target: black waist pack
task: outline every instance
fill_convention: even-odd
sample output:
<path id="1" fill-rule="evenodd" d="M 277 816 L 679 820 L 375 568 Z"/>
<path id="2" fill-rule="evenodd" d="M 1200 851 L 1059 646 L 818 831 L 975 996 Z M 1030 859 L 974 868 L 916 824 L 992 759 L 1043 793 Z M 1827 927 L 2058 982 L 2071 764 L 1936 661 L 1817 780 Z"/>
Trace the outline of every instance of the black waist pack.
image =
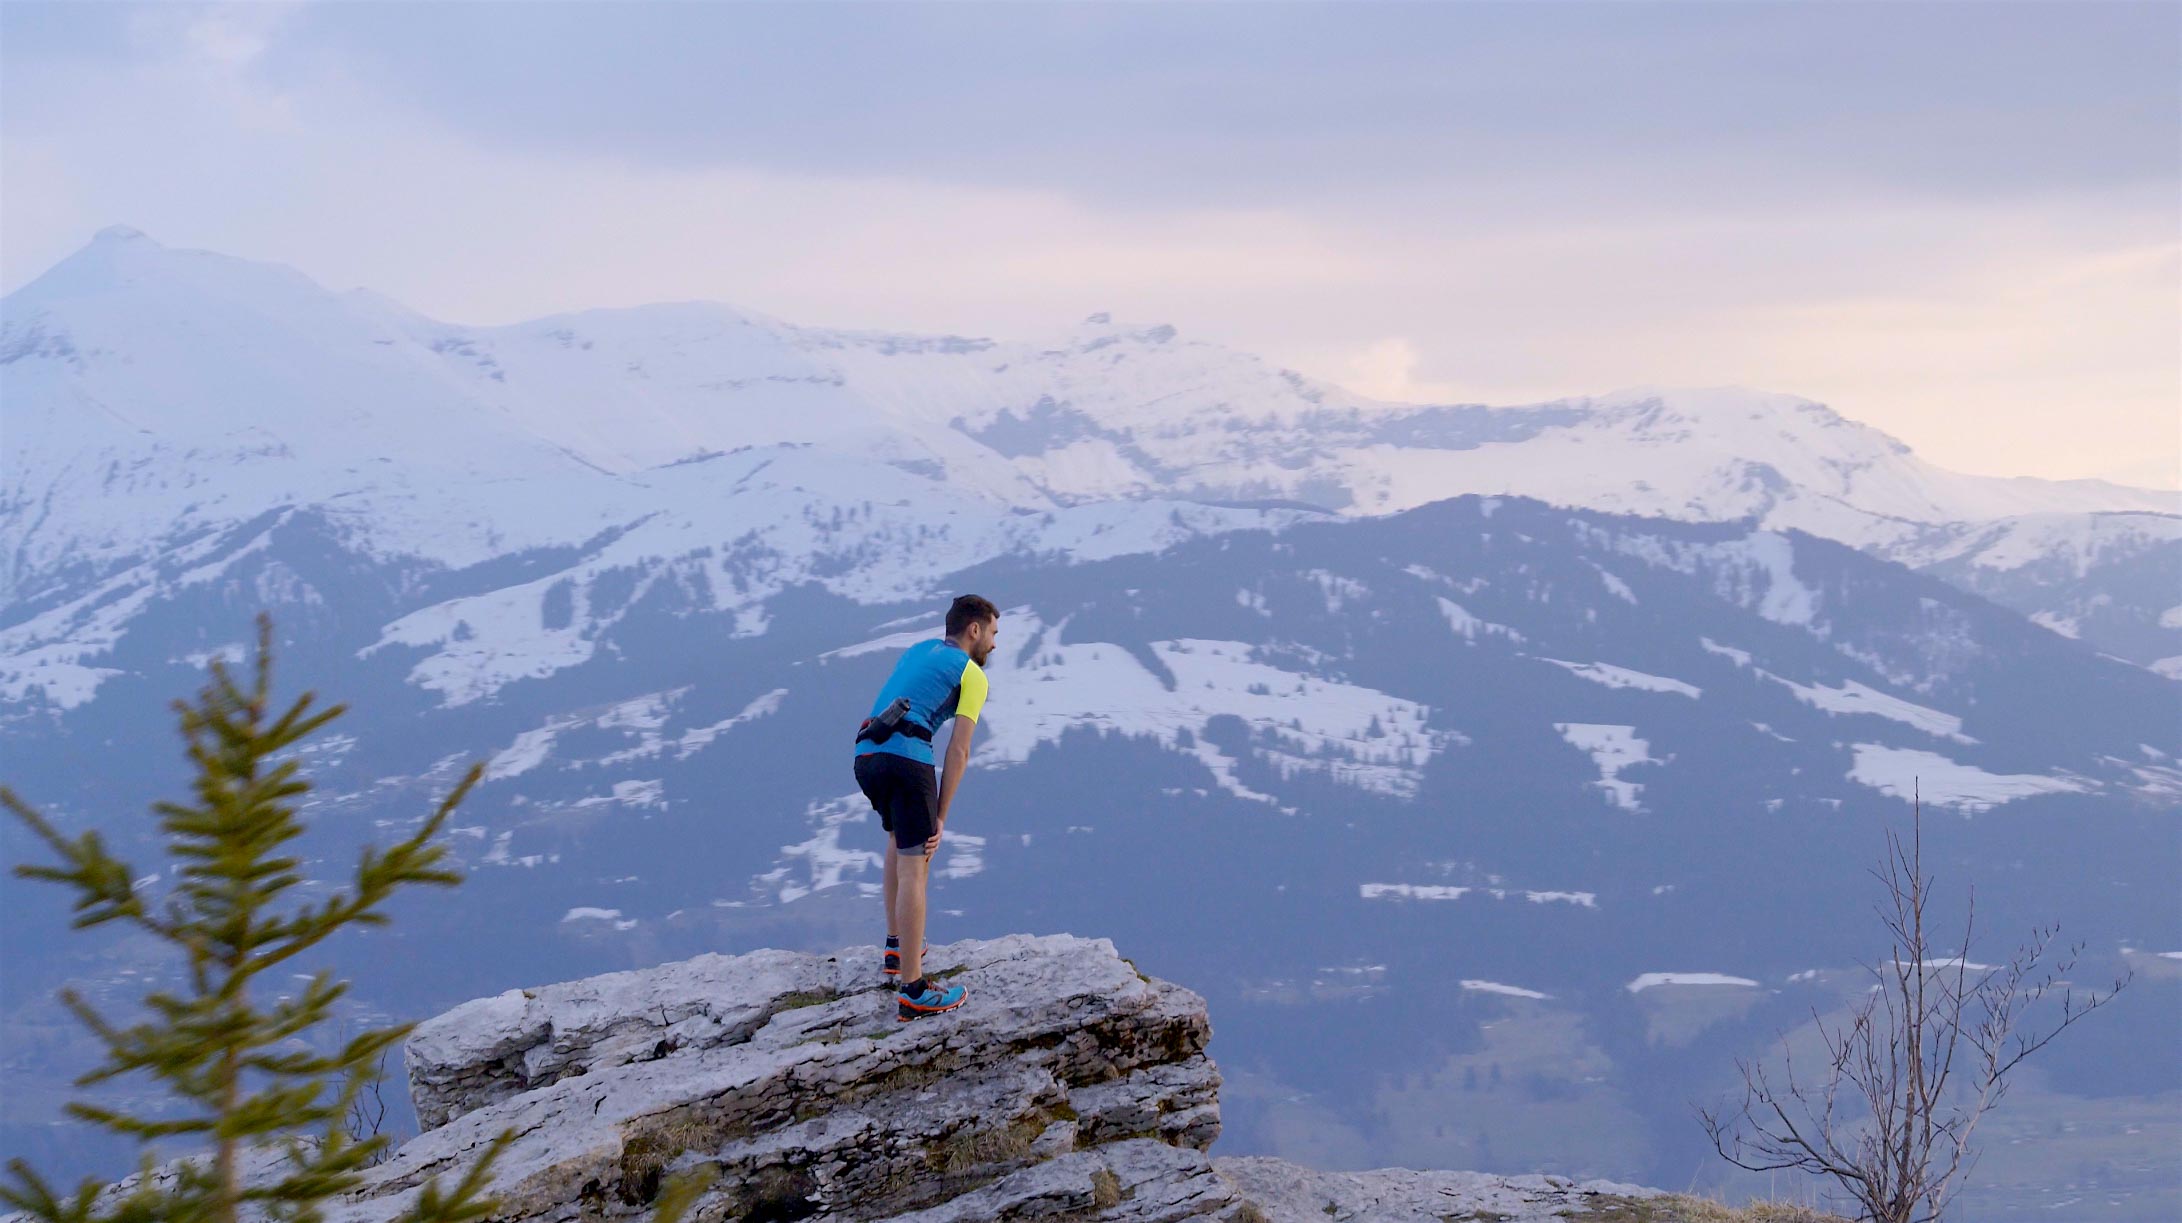
<path id="1" fill-rule="evenodd" d="M 909 702 L 906 696 L 895 700 L 875 718 L 867 718 L 861 723 L 855 741 L 882 744 L 897 733 L 926 742 L 932 740 L 932 731 L 907 718 Z"/>

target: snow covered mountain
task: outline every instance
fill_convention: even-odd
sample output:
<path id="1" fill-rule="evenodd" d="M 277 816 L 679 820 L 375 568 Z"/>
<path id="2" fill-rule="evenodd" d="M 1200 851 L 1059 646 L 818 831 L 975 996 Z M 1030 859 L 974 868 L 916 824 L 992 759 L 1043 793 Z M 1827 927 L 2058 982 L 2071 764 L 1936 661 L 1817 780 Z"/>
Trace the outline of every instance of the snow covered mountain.
<path id="1" fill-rule="evenodd" d="M 1700 1163 L 1684 1104 L 1725 1084 L 1731 1060 L 1860 987 L 1849 966 L 1872 955 L 1862 868 L 1915 789 L 1936 805 L 1928 846 L 1998 935 L 2053 919 L 2087 942 L 2086 969 L 2138 966 L 2147 990 L 2019 1101 L 2027 1138 L 1981 1218 L 2052 1217 L 2043 1185 L 2094 1183 L 2110 1219 L 2169 1203 L 2182 1069 L 2141 1056 L 2175 1041 L 2174 813 L 2182 793 L 2182 687 L 2140 665 L 2182 653 L 2182 550 L 2171 493 L 1950 475 L 1808 400 L 1743 391 L 1643 391 L 1513 408 L 1376 404 L 1214 346 L 1099 319 L 1048 345 L 807 330 L 703 303 L 593 312 L 502 328 L 458 328 L 276 269 L 110 231 L 0 308 L 0 704 L 8 783 L 72 827 L 96 821 L 125 849 L 142 837 L 122 816 L 176 790 L 165 707 L 271 609 L 281 630 L 280 675 L 355 708 L 312 752 L 313 877 L 336 879 L 356 842 L 413 821 L 471 759 L 492 764 L 453 838 L 471 882 L 332 952 L 373 1010 L 412 1017 L 502 986 L 758 944 L 834 948 L 869 935 L 875 844 L 842 762 L 849 720 L 950 591 L 980 589 L 1008 608 L 965 814 L 937 865 L 940 938 L 1000 929 L 1096 930 L 1146 950 L 1146 969 L 1201 984 L 1220 1015 L 1231 1144 L 1332 1165 L 1540 1167 L 1682 1185 Z M 68 937 L 52 896 L 6 877 L 0 1000 L 10 1150 L 71 1152 L 48 1107 L 81 1052 L 48 999 L 63 978 L 126 997 L 159 970 L 126 937 Z M 13 826 L 0 826 L 8 860 L 30 856 Z"/>
<path id="2" fill-rule="evenodd" d="M 1803 529 L 1941 572 L 2141 664 L 2182 657 L 2182 628 L 2167 597 L 2182 587 L 2182 506 L 2175 495 L 2103 484 L 1966 477 L 1926 465 L 1893 440 L 1802 398 L 1732 389 L 1649 390 L 1512 408 L 1379 404 L 1161 327 L 1130 329 L 1098 316 L 1050 344 L 815 330 L 700 302 L 578 314 L 493 329 L 442 325 L 367 292 L 330 293 L 290 269 L 162 246 L 132 230 L 113 229 L 4 301 L 0 346 L 7 392 L 5 457 L 0 457 L 0 591 L 7 591 L 6 692 L 81 693 L 91 678 L 77 668 L 117 632 L 129 570 L 268 513 L 311 505 L 369 555 L 457 569 L 528 549 L 573 548 L 656 524 L 621 549 L 682 547 L 693 523 L 698 535 L 772 534 L 787 506 L 730 497 L 761 458 L 710 466 L 715 457 L 813 446 L 792 486 L 827 508 L 868 499 L 854 490 L 879 487 L 911 513 L 814 527 L 832 545 L 884 567 L 902 530 L 941 522 L 958 547 L 1077 547 L 1073 533 L 1172 520 L 1175 507 L 1154 505 L 1086 527 L 1060 513 L 1051 543 L 1008 519 L 1105 502 L 1292 502 L 1355 515 L 1395 511 L 1460 493 L 1505 493 L 1622 512 Z M 110 609 L 95 619 L 23 624 L 95 589 Z M 2139 597 L 2116 599 L 2112 566 L 2176 579 Z M 803 555 L 815 538 L 766 538 L 775 553 Z M 916 579 L 863 573 L 876 589 Z M 1188 510 L 1194 530 L 1228 520 Z"/>

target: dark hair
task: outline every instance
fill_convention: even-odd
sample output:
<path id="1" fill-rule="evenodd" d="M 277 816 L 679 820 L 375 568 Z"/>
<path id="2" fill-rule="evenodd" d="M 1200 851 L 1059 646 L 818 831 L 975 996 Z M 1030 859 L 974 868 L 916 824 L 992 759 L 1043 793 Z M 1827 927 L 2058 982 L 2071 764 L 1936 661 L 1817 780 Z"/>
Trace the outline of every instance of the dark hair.
<path id="1" fill-rule="evenodd" d="M 997 608 L 990 600 L 978 595 L 965 594 L 957 597 L 950 606 L 945 619 L 946 635 L 950 637 L 958 636 L 974 623 L 990 619 L 996 620 L 999 613 Z"/>

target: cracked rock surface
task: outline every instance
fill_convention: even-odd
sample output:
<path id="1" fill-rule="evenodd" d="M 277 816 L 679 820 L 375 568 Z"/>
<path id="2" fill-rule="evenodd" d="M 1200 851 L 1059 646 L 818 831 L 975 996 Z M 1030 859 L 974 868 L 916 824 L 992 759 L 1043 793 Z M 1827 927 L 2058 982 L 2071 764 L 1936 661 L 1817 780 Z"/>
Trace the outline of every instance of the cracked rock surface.
<path id="1" fill-rule="evenodd" d="M 477 999 L 418 1026 L 404 1055 L 424 1132 L 397 1150 L 326 1216 L 333 1223 L 391 1223 L 435 1176 L 451 1184 L 501 1132 L 515 1135 L 494 1169 L 495 1221 L 648 1219 L 663 1183 L 688 1172 L 712 1174 L 690 1221 L 830 1219 L 966 1223 L 1011 1220 L 1165 1221 L 1543 1219 L 1625 1206 L 1654 1192 L 1601 1182 L 1400 1171 L 1322 1174 L 1274 1159 L 1210 1159 L 1220 1128 L 1218 1071 L 1203 1053 L 1211 1031 L 1204 1000 L 1185 988 L 1141 975 L 1104 940 L 1019 935 L 929 949 L 927 975 L 968 988 L 965 1008 L 901 1024 L 871 947 L 830 956 L 774 951 L 687 961 Z"/>
<path id="2" fill-rule="evenodd" d="M 458 1174 L 501 1131 L 517 1136 L 494 1168 L 500 1220 L 644 1218 L 665 1179 L 699 1167 L 717 1174 L 691 1218 L 1024 1219 L 1063 1214 L 1120 1221 L 1247 1217 L 1245 1200 L 1215 1171 L 1205 1152 L 1219 1133 L 1218 1072 L 1202 1052 L 1211 1032 L 1203 1000 L 1184 988 L 1141 976 L 1107 942 L 1059 935 L 958 943 L 927 952 L 926 973 L 969 990 L 968 1006 L 901 1024 L 872 948 L 826 956 L 770 951 L 737 957 L 715 956 L 476 1000 L 418 1026 L 405 1053 L 419 1116 L 430 1128 L 378 1166 L 332 1218 L 362 1223 L 396 1218 L 431 1176 Z"/>

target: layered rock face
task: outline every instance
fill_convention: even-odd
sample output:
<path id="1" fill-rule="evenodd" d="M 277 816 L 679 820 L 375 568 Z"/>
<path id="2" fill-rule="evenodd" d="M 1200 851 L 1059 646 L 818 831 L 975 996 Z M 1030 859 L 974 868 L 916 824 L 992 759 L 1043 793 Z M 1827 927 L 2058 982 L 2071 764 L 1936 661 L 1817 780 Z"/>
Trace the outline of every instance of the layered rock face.
<path id="1" fill-rule="evenodd" d="M 1218 1072 L 1203 1052 L 1211 1030 L 1203 999 L 1184 988 L 1142 976 L 1103 939 L 1017 936 L 930 949 L 926 974 L 968 988 L 967 1007 L 901 1024 L 872 948 L 825 956 L 772 951 L 712 957 L 475 1000 L 418 1027 L 406 1055 L 423 1134 L 400 1148 L 329 1218 L 354 1223 L 396 1219 L 432 1176 L 456 1177 L 503 1131 L 515 1136 L 494 1170 L 495 1219 L 564 1221 L 647 1217 L 664 1181 L 689 1170 L 716 1174 L 689 1217 L 700 1220 L 888 1219 L 934 1223 L 1030 1219 L 1164 1220 L 1541 1219 L 1627 1205 L 1652 1192 L 1627 1186 L 1453 1173 L 1318 1174 L 1274 1159 L 1212 1160 L 1206 1152 L 1219 1133 Z"/>

